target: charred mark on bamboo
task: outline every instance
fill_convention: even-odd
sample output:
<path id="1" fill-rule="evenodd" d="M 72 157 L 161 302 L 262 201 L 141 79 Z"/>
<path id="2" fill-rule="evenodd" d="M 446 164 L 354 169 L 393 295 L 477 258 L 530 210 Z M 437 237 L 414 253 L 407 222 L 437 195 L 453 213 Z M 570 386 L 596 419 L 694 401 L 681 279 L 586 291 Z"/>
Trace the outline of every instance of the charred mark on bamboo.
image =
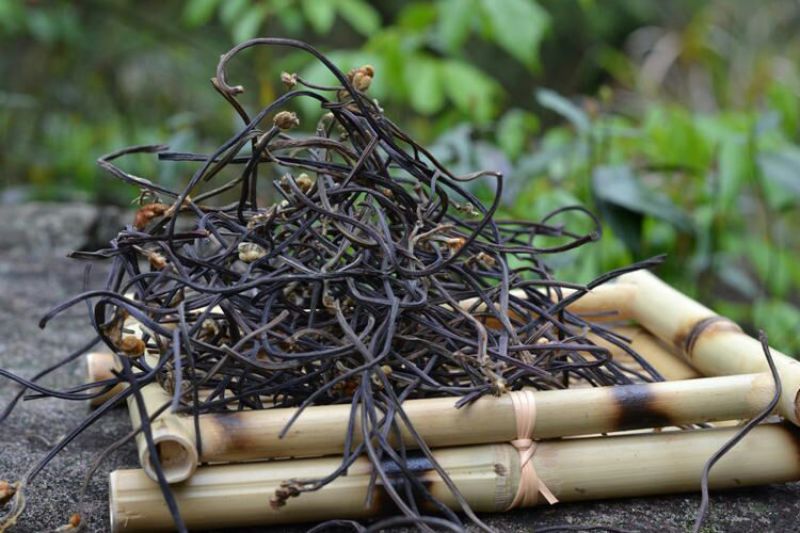
<path id="1" fill-rule="evenodd" d="M 699 320 L 689 327 L 679 330 L 673 338 L 673 344 L 689 358 L 692 358 L 694 346 L 701 336 L 705 334 L 706 336 L 721 332 L 732 332 L 741 333 L 742 329 L 735 323 L 725 317 L 716 315 Z"/>
<path id="2" fill-rule="evenodd" d="M 663 427 L 675 425 L 669 412 L 657 406 L 656 396 L 648 385 L 637 384 L 620 387 L 614 387 L 609 390 L 617 406 L 618 414 L 616 424 L 617 430 L 635 429 L 645 427 Z"/>
<path id="3" fill-rule="evenodd" d="M 799 462 L 800 462 L 800 427 L 788 422 L 784 422 L 780 427 L 781 427 L 786 431 L 789 436 Z"/>
<path id="4" fill-rule="evenodd" d="M 229 412 L 231 413 L 211 414 L 206 414 L 202 415 L 203 419 L 211 426 L 216 426 L 214 433 L 222 444 L 220 449 L 227 450 L 241 450 L 246 449 L 258 443 L 249 437 L 248 425 L 244 412 Z"/>
<path id="5" fill-rule="evenodd" d="M 390 480 L 394 489 L 400 493 L 405 493 L 407 484 L 412 483 L 411 491 L 414 495 L 416 505 L 428 511 L 436 511 L 437 507 L 431 499 L 422 494 L 419 488 L 424 488 L 425 494 L 430 494 L 434 481 L 438 476 L 430 459 L 420 452 L 412 452 L 407 454 L 404 464 L 405 470 L 413 474 L 420 485 L 415 487 L 412 481 L 407 478 L 402 468 L 395 461 L 389 460 L 381 461 L 380 467 Z M 380 480 L 374 486 L 370 510 L 378 515 L 386 515 L 399 513 L 399 509 Z"/>
<path id="6" fill-rule="evenodd" d="M 799 389 L 795 396 L 794 401 L 794 408 L 795 416 L 799 421 L 800 419 L 800 391 Z"/>
<path id="7" fill-rule="evenodd" d="M 404 466 L 406 470 L 413 472 L 416 474 L 421 474 L 434 469 L 434 467 L 430 459 L 420 452 L 412 452 L 407 454 Z M 390 476 L 401 474 L 403 470 L 400 467 L 395 461 L 389 460 L 381 461 L 381 466 L 385 473 Z"/>

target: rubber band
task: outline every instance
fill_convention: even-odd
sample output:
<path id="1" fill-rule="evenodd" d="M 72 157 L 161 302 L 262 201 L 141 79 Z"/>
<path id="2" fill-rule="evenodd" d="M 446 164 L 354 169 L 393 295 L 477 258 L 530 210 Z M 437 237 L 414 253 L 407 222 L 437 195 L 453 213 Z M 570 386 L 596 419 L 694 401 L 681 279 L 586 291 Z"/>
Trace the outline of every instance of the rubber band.
<path id="1" fill-rule="evenodd" d="M 516 420 L 516 425 L 518 438 L 511 441 L 511 445 L 520 453 L 520 479 L 516 495 L 507 510 L 519 507 L 527 507 L 536 505 L 541 493 L 550 505 L 555 504 L 559 501 L 537 475 L 532 460 L 538 444 L 533 439 L 533 431 L 535 426 L 536 414 L 535 397 L 533 392 L 528 390 L 510 392 Z"/>

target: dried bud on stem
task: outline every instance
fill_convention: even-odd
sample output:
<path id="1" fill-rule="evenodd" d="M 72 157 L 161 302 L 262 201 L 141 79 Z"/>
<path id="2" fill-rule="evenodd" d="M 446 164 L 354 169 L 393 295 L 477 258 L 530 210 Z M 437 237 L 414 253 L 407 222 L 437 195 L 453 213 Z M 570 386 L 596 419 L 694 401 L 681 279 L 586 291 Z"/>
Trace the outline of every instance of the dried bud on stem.
<path id="1" fill-rule="evenodd" d="M 140 208 L 135 215 L 133 224 L 135 228 L 141 230 L 145 228 L 152 220 L 154 218 L 165 214 L 169 208 L 168 204 L 158 203 L 151 203 L 153 204 L 148 204 Z"/>
<path id="2" fill-rule="evenodd" d="M 313 180 L 305 173 L 301 173 L 298 177 L 296 181 L 298 186 L 303 193 L 307 193 L 313 185 Z"/>
<path id="3" fill-rule="evenodd" d="M 353 85 L 355 89 L 361 92 L 364 92 L 368 90 L 374 76 L 374 68 L 370 65 L 366 65 L 352 69 L 348 74 L 348 78 Z"/>
<path id="4" fill-rule="evenodd" d="M 289 130 L 300 125 L 300 121 L 296 113 L 288 111 L 281 111 L 275 115 L 274 119 L 274 123 L 279 129 L 284 130 Z"/>
<path id="5" fill-rule="evenodd" d="M 280 77 L 281 81 L 288 90 L 290 90 L 295 87 L 298 81 L 298 77 L 296 73 L 282 72 Z"/>
<path id="6" fill-rule="evenodd" d="M 459 251 L 465 244 L 467 240 L 462 237 L 455 237 L 453 238 L 449 238 L 445 241 L 448 247 L 452 253 Z"/>
<path id="7" fill-rule="evenodd" d="M 143 355 L 146 347 L 144 341 L 138 337 L 133 335 L 127 335 L 122 338 L 117 347 L 125 355 L 129 357 L 139 357 Z"/>
<path id="8" fill-rule="evenodd" d="M 0 507 L 4 506 L 5 504 L 13 498 L 16 492 L 16 487 L 15 485 L 3 480 L 0 480 Z"/>
<path id="9" fill-rule="evenodd" d="M 476 257 L 477 261 L 484 266 L 488 268 L 492 268 L 492 267 L 496 266 L 496 262 L 495 258 L 485 252 L 479 252 Z"/>
<path id="10" fill-rule="evenodd" d="M 249 242 L 243 242 L 238 245 L 238 256 L 240 260 L 246 263 L 252 263 L 266 256 L 267 252 L 264 248 L 257 244 Z"/>

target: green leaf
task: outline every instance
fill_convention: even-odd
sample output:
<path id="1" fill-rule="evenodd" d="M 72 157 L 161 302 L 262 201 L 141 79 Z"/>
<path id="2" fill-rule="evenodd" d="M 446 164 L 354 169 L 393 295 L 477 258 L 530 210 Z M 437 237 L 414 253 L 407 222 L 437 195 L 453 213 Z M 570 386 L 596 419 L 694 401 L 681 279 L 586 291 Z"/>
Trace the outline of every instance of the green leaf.
<path id="1" fill-rule="evenodd" d="M 536 66 L 538 62 L 539 45 L 549 25 L 549 14 L 533 0 L 482 0 L 481 4 L 483 11 L 487 17 L 493 40 L 515 58 L 527 66 L 532 67 Z"/>
<path id="2" fill-rule="evenodd" d="M 498 123 L 497 128 L 497 141 L 508 157 L 515 158 L 521 154 L 530 135 L 536 131 L 539 125 L 538 120 L 534 115 L 520 109 L 512 109 L 505 113 Z"/>
<path id="3" fill-rule="evenodd" d="M 785 134 L 790 138 L 795 138 L 797 135 L 797 129 L 800 122 L 800 102 L 798 102 L 798 95 L 791 88 L 786 85 L 776 83 L 768 89 L 767 96 L 770 108 L 775 109 L 780 114 L 781 122 L 781 126 Z"/>
<path id="4" fill-rule="evenodd" d="M 200 26 L 209 22 L 213 15 L 215 10 L 219 3 L 219 0 L 190 0 L 185 6 L 182 16 L 184 23 L 191 27 L 195 27 Z"/>
<path id="5" fill-rule="evenodd" d="M 423 31 L 433 24 L 437 19 L 437 6 L 426 2 L 417 2 L 405 6 L 400 12 L 397 17 L 397 25 L 404 29 L 414 31 Z"/>
<path id="6" fill-rule="evenodd" d="M 436 5 L 438 12 L 438 27 L 435 35 L 442 41 L 442 44 L 447 51 L 454 52 L 466 42 L 472 28 L 475 19 L 476 5 L 474 0 L 440 0 Z"/>
<path id="7" fill-rule="evenodd" d="M 380 14 L 368 3 L 363 0 L 335 0 L 338 12 L 357 32 L 365 36 L 369 36 L 376 32 L 380 29 L 381 23 Z"/>
<path id="8" fill-rule="evenodd" d="M 232 29 L 232 36 L 235 42 L 243 42 L 256 36 L 267 14 L 266 6 L 258 5 L 246 11 L 242 17 L 238 19 Z"/>
<path id="9" fill-rule="evenodd" d="M 304 15 L 316 33 L 320 34 L 324 34 L 330 31 L 335 20 L 335 3 L 329 0 L 302 0 L 301 5 Z"/>
<path id="10" fill-rule="evenodd" d="M 727 210 L 732 206 L 742 186 L 746 182 L 751 171 L 751 162 L 747 148 L 744 141 L 740 139 L 732 139 L 721 142 L 719 158 L 719 192 L 718 197 L 722 209 Z"/>
<path id="11" fill-rule="evenodd" d="M 413 57 L 405 66 L 405 79 L 409 92 L 409 97 L 412 108 L 417 112 L 425 115 L 429 115 L 438 112 L 443 107 L 445 97 L 442 76 L 442 67 L 440 61 L 422 55 Z"/>
<path id="12" fill-rule="evenodd" d="M 494 98 L 498 91 L 496 83 L 484 73 L 471 65 L 460 61 L 451 60 L 444 63 L 445 92 L 459 110 L 471 116 L 480 123 L 488 122 L 493 116 L 495 111 Z"/>
<path id="13" fill-rule="evenodd" d="M 674 106 L 651 106 L 646 113 L 643 130 L 642 146 L 652 165 L 661 166 L 681 167 L 690 172 L 704 174 L 713 161 L 715 142 L 701 131 L 702 121 L 700 117 L 691 114 L 686 109 Z M 709 130 L 708 124 L 704 129 Z"/>
<path id="14" fill-rule="evenodd" d="M 29 30 L 36 40 L 46 44 L 51 44 L 55 43 L 59 36 L 58 20 L 45 10 L 41 9 L 28 10 L 26 21 Z"/>
<path id="15" fill-rule="evenodd" d="M 800 330 L 800 309 L 792 304 L 779 300 L 756 300 L 753 312 L 753 321 L 760 326 L 765 327 L 769 337 L 769 344 L 786 353 L 795 354 L 800 350 L 800 339 L 797 335 L 797 331 Z"/>
<path id="16" fill-rule="evenodd" d="M 220 18 L 225 25 L 232 27 L 238 18 L 244 16 L 249 9 L 250 5 L 250 0 L 228 0 L 221 4 L 220 13 Z"/>
<path id="17" fill-rule="evenodd" d="M 602 202 L 640 215 L 649 216 L 668 222 L 678 229 L 688 232 L 693 230 L 691 221 L 685 213 L 672 203 L 670 199 L 644 186 L 636 177 L 629 166 L 602 166 L 595 168 L 592 178 L 592 187 L 595 198 Z"/>
<path id="18" fill-rule="evenodd" d="M 551 110 L 567 119 L 581 133 L 588 133 L 591 126 L 590 120 L 587 114 L 581 109 L 570 101 L 554 91 L 547 89 L 540 89 L 536 91 L 536 98 L 539 104 L 546 108 Z"/>
<path id="19" fill-rule="evenodd" d="M 765 179 L 785 192 L 796 198 L 800 198 L 800 147 L 793 146 L 777 152 L 763 152 L 758 155 L 758 164 Z M 791 197 L 787 200 L 791 201 Z"/>

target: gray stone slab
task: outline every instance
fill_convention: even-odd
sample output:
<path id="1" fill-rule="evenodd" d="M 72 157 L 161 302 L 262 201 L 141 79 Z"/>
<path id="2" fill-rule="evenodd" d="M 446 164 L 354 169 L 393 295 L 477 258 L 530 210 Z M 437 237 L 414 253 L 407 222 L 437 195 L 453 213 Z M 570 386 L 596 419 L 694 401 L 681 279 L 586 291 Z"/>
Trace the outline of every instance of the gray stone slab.
<path id="1" fill-rule="evenodd" d="M 86 324 L 86 307 L 75 307 L 41 331 L 36 324 L 45 310 L 82 290 L 85 263 L 64 258 L 67 251 L 83 246 L 102 232 L 107 234 L 119 221 L 119 212 L 109 213 L 84 205 L 61 206 L 42 204 L 17 207 L 0 207 L 0 314 L 0 366 L 28 377 L 80 346 L 92 334 Z M 700 497 L 696 494 L 560 505 L 485 516 L 487 523 L 499 531 L 521 532 L 558 524 L 610 526 L 638 531 L 682 532 L 690 529 Z M 127 415 L 122 410 L 111 413 L 79 437 L 47 467 L 31 488 L 27 510 L 16 532 L 48 531 L 64 523 L 77 508 L 76 501 L 86 470 L 102 451 L 130 428 Z M 35 400 L 22 403 L 0 429 L 0 479 L 16 479 L 45 454 L 51 444 L 76 426 L 87 414 L 86 406 L 57 400 Z M 800 531 L 800 483 L 713 493 L 711 514 L 704 531 L 735 532 Z M 86 501 L 88 532 L 108 532 L 107 499 L 107 475 L 112 469 L 137 466 L 134 445 L 128 444 L 109 457 L 89 484 Z M 49 386 L 65 387 L 83 382 L 85 370 L 81 360 L 43 381 Z M 17 387 L 0 380 L 0 405 L 5 405 Z M 93 283 L 102 283 L 103 268 L 96 268 L 91 275 Z M 273 528 L 268 531 L 303 531 L 305 527 Z"/>

